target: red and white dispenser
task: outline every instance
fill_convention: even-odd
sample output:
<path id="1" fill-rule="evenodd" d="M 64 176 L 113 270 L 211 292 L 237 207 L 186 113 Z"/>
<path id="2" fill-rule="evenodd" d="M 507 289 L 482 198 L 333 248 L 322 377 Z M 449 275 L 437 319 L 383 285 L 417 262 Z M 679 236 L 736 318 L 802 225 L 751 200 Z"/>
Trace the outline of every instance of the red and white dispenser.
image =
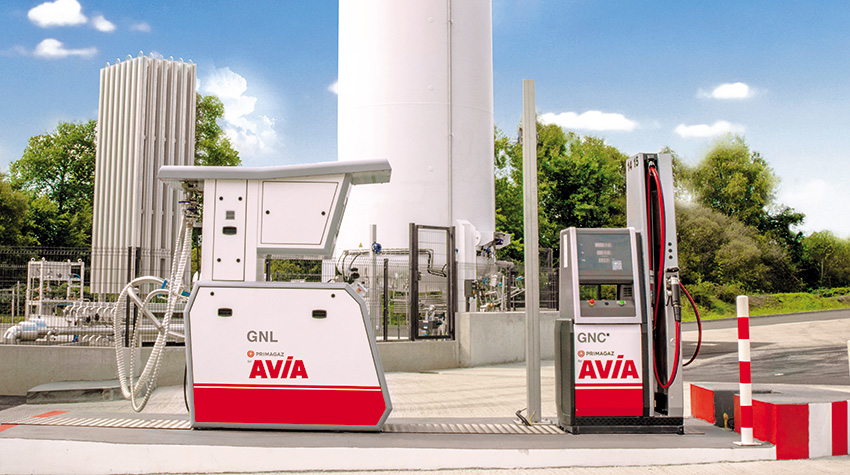
<path id="1" fill-rule="evenodd" d="M 386 161 L 362 161 L 259 168 L 227 167 L 163 167 L 158 175 L 164 182 L 190 193 L 203 194 L 203 238 L 200 280 L 195 283 L 185 312 L 189 411 L 193 428 L 237 428 L 380 431 L 392 408 L 365 301 L 346 283 L 265 282 L 264 265 L 266 256 L 330 256 L 351 185 L 389 182 L 391 168 Z"/>

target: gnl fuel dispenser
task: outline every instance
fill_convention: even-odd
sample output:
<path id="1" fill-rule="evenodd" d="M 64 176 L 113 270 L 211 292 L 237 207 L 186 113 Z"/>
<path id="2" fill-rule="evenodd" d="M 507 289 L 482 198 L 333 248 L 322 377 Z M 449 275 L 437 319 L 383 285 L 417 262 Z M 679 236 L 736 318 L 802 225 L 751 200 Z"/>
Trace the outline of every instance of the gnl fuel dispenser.
<path id="1" fill-rule="evenodd" d="M 627 161 L 627 229 L 587 229 L 569 228 L 561 232 L 560 316 L 555 325 L 556 402 L 559 426 L 573 433 L 684 433 L 680 309 L 675 226 L 672 191 L 672 156 L 658 154 L 638 154 Z"/>
<path id="2" fill-rule="evenodd" d="M 327 256 L 331 254 L 351 185 L 389 182 L 390 167 L 387 161 L 361 161 L 258 168 L 165 166 L 158 175 L 166 183 L 203 198 L 203 241 L 200 280 L 195 283 L 185 310 L 189 411 L 193 428 L 239 428 L 380 431 L 392 408 L 365 301 L 346 283 L 264 282 L 264 260 L 266 255 Z"/>

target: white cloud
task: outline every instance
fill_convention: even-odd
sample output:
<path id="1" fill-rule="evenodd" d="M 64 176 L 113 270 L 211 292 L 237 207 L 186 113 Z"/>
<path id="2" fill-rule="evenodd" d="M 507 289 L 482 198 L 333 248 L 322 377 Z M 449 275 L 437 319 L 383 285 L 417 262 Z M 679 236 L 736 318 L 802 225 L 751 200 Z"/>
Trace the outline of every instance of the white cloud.
<path id="1" fill-rule="evenodd" d="M 151 25 L 146 22 L 142 21 L 142 22 L 137 23 L 130 26 L 130 30 L 132 31 L 147 32 L 151 32 Z"/>
<path id="2" fill-rule="evenodd" d="M 70 56 L 78 56 L 88 58 L 94 56 L 97 52 L 97 48 L 93 47 L 78 49 L 67 49 L 62 42 L 52 38 L 48 38 L 40 42 L 36 47 L 33 53 L 35 56 L 48 59 L 63 58 Z"/>
<path id="3" fill-rule="evenodd" d="M 82 8 L 80 4 L 77 0 L 56 0 L 53 2 L 47 2 L 40 4 L 29 11 L 27 16 L 31 22 L 43 28 L 59 26 L 71 26 L 84 24 L 87 20 L 86 16 L 82 14 Z"/>
<path id="4" fill-rule="evenodd" d="M 730 133 L 744 133 L 745 127 L 739 124 L 735 124 L 724 121 L 717 121 L 711 125 L 704 124 L 692 125 L 679 124 L 674 130 L 681 138 L 699 138 L 710 137 Z"/>
<path id="5" fill-rule="evenodd" d="M 337 95 L 339 94 L 339 82 L 338 80 L 328 86 L 328 91 L 329 91 Z"/>
<path id="6" fill-rule="evenodd" d="M 806 218 L 800 229 L 807 233 L 825 230 L 829 230 L 837 235 L 845 238 L 850 237 L 850 220 L 843 219 L 846 215 L 846 203 L 850 202 L 850 188 L 843 182 L 832 182 L 819 178 L 803 181 L 798 181 L 789 185 L 782 184 L 777 194 L 777 201 L 805 214 Z"/>
<path id="7" fill-rule="evenodd" d="M 256 105 L 258 101 L 257 97 L 246 95 L 248 88 L 247 80 L 227 67 L 214 69 L 201 83 L 203 92 L 217 96 L 223 103 L 225 111 L 223 128 L 244 160 L 259 155 L 267 155 L 275 152 L 278 141 L 277 133 L 275 129 L 275 119 L 255 112 Z"/>
<path id="8" fill-rule="evenodd" d="M 97 16 L 92 18 L 91 23 L 92 26 L 99 31 L 104 32 L 113 32 L 116 28 L 116 26 L 102 15 Z"/>
<path id="9" fill-rule="evenodd" d="M 701 89 L 698 92 L 698 97 L 726 100 L 731 99 L 744 99 L 752 97 L 756 92 L 756 90 L 745 83 L 741 82 L 737 82 L 733 83 L 724 83 L 714 88 L 711 92 L 707 92 Z"/>
<path id="10" fill-rule="evenodd" d="M 539 116 L 538 120 L 545 124 L 556 124 L 565 129 L 578 130 L 607 131 L 632 131 L 638 126 L 637 122 L 626 118 L 624 115 L 617 113 L 607 113 L 592 110 L 579 114 L 572 112 L 566 112 L 558 114 L 550 113 L 546 113 Z"/>

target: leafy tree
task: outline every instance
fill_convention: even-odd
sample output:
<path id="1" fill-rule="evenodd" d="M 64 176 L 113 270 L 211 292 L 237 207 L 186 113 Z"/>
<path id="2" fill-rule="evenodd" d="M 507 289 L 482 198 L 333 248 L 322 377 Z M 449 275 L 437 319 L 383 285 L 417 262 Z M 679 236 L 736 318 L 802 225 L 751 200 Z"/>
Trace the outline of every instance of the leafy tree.
<path id="1" fill-rule="evenodd" d="M 792 227 L 802 223 L 805 216 L 786 206 L 774 204 L 774 199 L 779 180 L 762 155 L 750 149 L 743 137 L 729 135 L 718 140 L 700 163 L 692 169 L 680 166 L 697 202 L 727 216 L 734 217 L 746 225 L 755 227 L 762 235 L 784 247 L 794 262 L 799 264 L 802 252 L 801 242 L 803 234 L 793 231 Z"/>
<path id="2" fill-rule="evenodd" d="M 827 287 L 846 286 L 850 285 L 850 240 L 841 240 L 829 231 L 821 231 L 804 238 L 802 242 L 803 252 L 803 260 L 806 267 L 811 285 L 823 288 Z"/>
<path id="3" fill-rule="evenodd" d="M 591 227 L 625 226 L 625 175 L 624 164 L 627 157 L 615 148 L 607 145 L 600 138 L 579 136 L 554 124 L 546 125 L 537 123 L 538 141 L 537 147 L 539 223 L 540 244 L 542 248 L 559 249 L 559 232 L 568 226 Z M 495 179 L 496 201 L 496 224 L 498 229 L 512 234 L 512 244 L 502 251 L 505 256 L 516 261 L 522 261 L 523 225 L 522 146 L 497 130 L 495 148 L 496 175 Z"/>
<path id="4" fill-rule="evenodd" d="M 31 137 L 21 159 L 14 162 L 10 165 L 13 186 L 18 189 L 25 190 L 37 196 L 43 196 L 55 203 L 60 214 L 71 211 L 91 208 L 93 200 L 96 141 L 96 121 L 92 120 L 82 123 L 60 122 L 56 130 L 52 133 Z"/>
<path id="5" fill-rule="evenodd" d="M 58 205 L 47 197 L 31 195 L 27 220 L 27 234 L 35 241 L 33 244 L 45 247 L 83 247 L 91 244 L 91 236 L 92 214 L 91 207 L 77 212 L 60 212 Z"/>
<path id="6" fill-rule="evenodd" d="M 799 289 L 800 284 L 795 267 L 782 247 L 759 233 L 754 227 L 747 226 L 737 220 L 698 204 L 676 203 L 676 224 L 678 232 L 679 267 L 685 283 L 711 282 L 728 284 L 737 283 L 746 291 L 791 291 Z"/>
<path id="7" fill-rule="evenodd" d="M 547 193 L 545 204 L 549 209 L 550 220 L 559 230 L 571 226 L 592 228 L 597 227 L 620 227 L 626 225 L 625 202 L 625 162 L 628 157 L 615 148 L 605 144 L 603 139 L 592 137 L 580 137 L 573 133 L 568 133 L 565 154 L 558 160 L 553 162 L 550 177 L 552 184 Z"/>
<path id="8" fill-rule="evenodd" d="M 195 165 L 212 166 L 235 166 L 241 164 L 241 159 L 222 129 L 218 124 L 218 120 L 224 116 L 224 106 L 220 99 L 212 95 L 204 96 L 197 94 L 196 99 Z"/>
<path id="9" fill-rule="evenodd" d="M 704 158 L 694 169 L 684 171 L 695 194 L 696 201 L 727 216 L 733 216 L 745 224 L 756 227 L 763 232 L 779 229 L 786 225 L 795 225 L 802 222 L 804 215 L 784 206 L 780 206 L 778 212 L 771 214 L 770 210 L 774 203 L 775 194 L 779 180 L 762 155 L 755 151 L 751 151 L 743 138 L 736 135 L 730 135 L 718 140 Z"/>
<path id="10" fill-rule="evenodd" d="M 763 215 L 760 220 L 758 228 L 765 236 L 783 246 L 794 263 L 798 264 L 802 261 L 803 251 L 803 242 L 804 236 L 802 232 L 796 232 L 791 228 L 804 222 L 805 215 L 787 206 L 780 206 L 777 210 Z"/>
<path id="11" fill-rule="evenodd" d="M 501 251 L 503 256 L 516 262 L 521 262 L 523 258 L 523 218 L 522 163 L 522 151 L 521 144 L 511 140 L 496 128 L 495 136 L 495 222 L 497 230 L 508 233 L 512 235 L 511 243 Z"/>
<path id="12" fill-rule="evenodd" d="M 14 190 L 4 175 L 0 174 L 0 247 L 7 246 L 15 246 L 28 245 L 32 244 L 25 234 L 26 219 L 28 211 L 27 197 L 24 193 Z"/>

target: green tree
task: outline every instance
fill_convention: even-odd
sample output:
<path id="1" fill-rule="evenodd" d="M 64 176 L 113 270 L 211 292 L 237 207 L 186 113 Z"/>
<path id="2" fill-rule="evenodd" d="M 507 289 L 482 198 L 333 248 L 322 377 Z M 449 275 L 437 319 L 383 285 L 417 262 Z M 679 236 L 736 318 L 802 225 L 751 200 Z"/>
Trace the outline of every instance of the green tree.
<path id="1" fill-rule="evenodd" d="M 91 236 L 92 214 L 91 207 L 75 212 L 61 212 L 55 202 L 44 196 L 31 195 L 26 228 L 28 236 L 34 240 L 33 244 L 45 247 L 83 247 L 91 244 Z"/>
<path id="2" fill-rule="evenodd" d="M 802 255 L 802 235 L 791 228 L 802 223 L 805 216 L 786 206 L 775 204 L 774 199 L 779 180 L 762 155 L 750 149 L 742 137 L 735 135 L 729 135 L 718 140 L 699 164 L 691 170 L 684 166 L 682 175 L 688 183 L 696 202 L 730 217 L 734 217 L 746 225 L 756 228 L 760 234 L 784 247 L 795 264 L 799 263 Z"/>
<path id="3" fill-rule="evenodd" d="M 686 174 L 694 193 L 696 201 L 727 216 L 733 216 L 746 225 L 753 226 L 764 232 L 787 224 L 792 225 L 802 223 L 803 215 L 785 207 L 780 207 L 779 212 L 772 215 L 769 211 L 774 204 L 775 194 L 779 180 L 763 156 L 758 152 L 752 151 L 741 136 L 729 135 L 718 140 L 700 163 Z"/>
<path id="4" fill-rule="evenodd" d="M 549 174 L 552 184 L 547 190 L 545 204 L 549 209 L 550 220 L 558 230 L 571 226 L 592 228 L 597 227 L 620 227 L 626 225 L 625 202 L 625 162 L 628 157 L 615 148 L 605 144 L 603 139 L 594 137 L 581 137 L 573 133 L 568 133 L 565 154 L 558 160 L 552 162 L 552 168 Z"/>
<path id="5" fill-rule="evenodd" d="M 520 263 L 523 258 L 523 200 L 521 168 L 522 164 L 522 152 L 521 145 L 505 136 L 500 130 L 495 129 L 495 222 L 497 230 L 508 233 L 512 235 L 511 244 L 500 251 L 503 257 Z"/>
<path id="6" fill-rule="evenodd" d="M 778 244 L 758 233 L 756 228 L 745 225 L 736 219 L 694 203 L 688 204 L 679 202 L 676 207 L 676 225 L 678 233 L 678 255 L 682 278 L 687 283 L 708 282 L 739 285 L 746 291 L 791 291 L 799 289 L 800 282 L 796 275 L 796 269 L 785 250 Z"/>
<path id="7" fill-rule="evenodd" d="M 581 137 L 554 124 L 546 125 L 537 123 L 538 205 L 538 219 L 541 248 L 559 249 L 559 232 L 568 226 L 589 227 L 625 226 L 625 175 L 624 164 L 627 157 L 615 148 L 605 144 L 603 140 L 595 137 Z M 512 234 L 512 244 L 502 251 L 503 256 L 516 261 L 522 261 L 523 229 L 522 146 L 497 130 L 495 148 L 496 225 L 499 230 Z"/>
<path id="8" fill-rule="evenodd" d="M 60 122 L 56 130 L 52 133 L 31 137 L 21 158 L 10 165 L 13 186 L 18 189 L 25 190 L 37 196 L 45 196 L 55 203 L 60 214 L 92 207 L 93 200 L 96 140 L 96 121 L 91 120 L 83 123 Z"/>
<path id="9" fill-rule="evenodd" d="M 241 159 L 217 121 L 224 116 L 224 106 L 220 99 L 212 95 L 204 96 L 196 94 L 196 122 L 195 145 L 195 165 L 210 166 L 236 166 L 241 164 Z"/>
<path id="10" fill-rule="evenodd" d="M 19 246 L 32 244 L 31 240 L 26 237 L 26 228 L 28 208 L 27 198 L 25 194 L 19 191 L 14 190 L 4 174 L 0 174 L 0 247 L 9 246 Z"/>
<path id="11" fill-rule="evenodd" d="M 850 285 L 850 240 L 840 239 L 829 231 L 819 231 L 804 238 L 802 242 L 803 252 L 803 261 L 809 277 L 809 282 L 812 287 L 827 287 L 846 286 Z"/>

